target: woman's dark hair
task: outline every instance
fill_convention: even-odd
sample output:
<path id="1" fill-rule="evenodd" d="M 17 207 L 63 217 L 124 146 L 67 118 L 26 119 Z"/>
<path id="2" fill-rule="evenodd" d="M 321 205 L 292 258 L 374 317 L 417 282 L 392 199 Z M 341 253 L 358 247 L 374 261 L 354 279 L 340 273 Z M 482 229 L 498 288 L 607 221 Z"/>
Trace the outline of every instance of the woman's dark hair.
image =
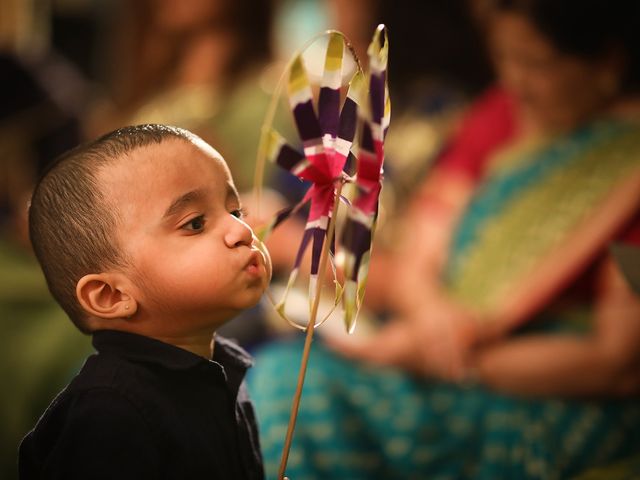
<path id="1" fill-rule="evenodd" d="M 272 57 L 272 28 L 274 17 L 273 0 L 231 0 L 230 5 L 230 15 L 233 23 L 233 27 L 238 34 L 239 44 L 230 68 L 233 74 L 240 72 L 249 65 L 264 63 Z"/>
<path id="2" fill-rule="evenodd" d="M 389 75 L 391 80 L 390 85 L 400 91 L 399 98 L 406 97 L 406 87 L 416 80 L 427 78 L 436 79 L 454 87 L 461 88 L 467 93 L 474 94 L 479 93 L 490 83 L 492 75 L 490 63 L 484 53 L 477 48 L 481 41 L 481 36 L 468 9 L 467 0 L 426 1 L 422 0 L 404 0 L 400 2 L 389 0 L 378 0 L 376 23 L 385 23 L 389 29 L 390 47 Z"/>
<path id="3" fill-rule="evenodd" d="M 640 1 L 636 0 L 488 0 L 488 11 L 510 11 L 524 15 L 560 52 L 585 58 L 595 58 L 616 49 L 624 55 L 626 62 L 626 68 L 622 87 L 627 90 L 639 90 L 640 83 Z"/>

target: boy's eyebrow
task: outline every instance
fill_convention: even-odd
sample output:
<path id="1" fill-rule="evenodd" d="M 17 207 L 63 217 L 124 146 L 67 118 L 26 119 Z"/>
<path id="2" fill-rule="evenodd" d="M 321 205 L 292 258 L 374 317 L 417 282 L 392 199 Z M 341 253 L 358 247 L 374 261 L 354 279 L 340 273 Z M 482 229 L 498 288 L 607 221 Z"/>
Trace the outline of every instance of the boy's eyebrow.
<path id="1" fill-rule="evenodd" d="M 194 202 L 198 201 L 205 197 L 206 193 L 205 193 L 204 189 L 197 189 L 188 192 L 176 198 L 167 209 L 164 214 L 162 218 L 166 218 L 174 215 L 187 205 Z"/>
<path id="2" fill-rule="evenodd" d="M 227 185 L 226 189 L 227 191 L 227 195 L 226 193 L 227 200 L 234 200 L 240 203 L 240 197 L 237 191 L 232 185 L 228 184 Z"/>

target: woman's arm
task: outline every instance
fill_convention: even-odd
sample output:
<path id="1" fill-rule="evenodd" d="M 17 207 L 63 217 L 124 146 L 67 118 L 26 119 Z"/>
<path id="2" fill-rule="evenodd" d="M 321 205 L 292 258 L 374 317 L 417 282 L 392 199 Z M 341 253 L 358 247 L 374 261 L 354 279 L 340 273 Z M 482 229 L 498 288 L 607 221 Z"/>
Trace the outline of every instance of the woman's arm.
<path id="1" fill-rule="evenodd" d="M 599 298 L 596 311 L 596 325 L 592 334 L 582 337 L 571 335 L 532 335 L 514 339 L 502 340 L 480 349 L 475 357 L 474 367 L 481 382 L 496 389 L 514 394 L 579 396 L 586 395 L 624 395 L 640 393 L 640 299 L 633 294 L 612 260 L 608 259 L 602 269 Z"/>

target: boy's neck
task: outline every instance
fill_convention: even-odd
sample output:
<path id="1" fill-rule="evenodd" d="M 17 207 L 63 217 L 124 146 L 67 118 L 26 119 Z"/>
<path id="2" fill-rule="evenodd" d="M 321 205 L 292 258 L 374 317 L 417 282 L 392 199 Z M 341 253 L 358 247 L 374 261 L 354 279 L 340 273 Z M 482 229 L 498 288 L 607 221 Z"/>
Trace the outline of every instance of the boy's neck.
<path id="1" fill-rule="evenodd" d="M 212 335 L 198 335 L 174 337 L 162 337 L 156 336 L 154 338 L 165 343 L 170 344 L 183 349 L 207 359 L 212 359 L 215 345 L 215 333 Z"/>

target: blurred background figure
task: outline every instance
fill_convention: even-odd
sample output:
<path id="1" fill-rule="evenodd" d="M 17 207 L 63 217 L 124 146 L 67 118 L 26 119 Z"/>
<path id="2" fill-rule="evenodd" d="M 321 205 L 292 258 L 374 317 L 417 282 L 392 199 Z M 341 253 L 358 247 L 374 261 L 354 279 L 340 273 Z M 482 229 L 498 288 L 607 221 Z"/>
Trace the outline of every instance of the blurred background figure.
<path id="1" fill-rule="evenodd" d="M 404 219 L 393 223 L 393 241 L 374 249 L 368 295 L 394 318 L 370 338 L 331 337 L 327 346 L 317 342 L 312 352 L 287 473 L 291 478 L 568 478 L 590 468 L 621 460 L 640 451 L 640 405 L 640 300 L 630 289 L 608 251 L 612 241 L 640 245 L 640 47 L 636 33 L 640 20 L 639 6 L 634 1 L 476 0 L 469 5 L 484 33 L 498 81 L 471 105 L 405 209 Z M 258 355 L 250 386 L 259 414 L 267 472 L 277 471 L 297 372 L 281 367 L 299 362 L 301 339 L 269 345 Z M 627 479 L 637 475 L 637 460 L 624 462 Z"/>
<path id="2" fill-rule="evenodd" d="M 251 188 L 253 180 L 253 170 L 260 132 L 259 128 L 270 96 L 265 87 L 270 80 L 265 69 L 272 60 L 272 31 L 273 11 L 272 0 L 177 0 L 120 0 L 111 9 L 108 25 L 108 42 L 104 46 L 105 60 L 101 68 L 106 87 L 104 101 L 98 104 L 89 131 L 91 138 L 125 124 L 156 123 L 172 124 L 186 128 L 201 136 L 223 153 L 241 190 Z"/>

